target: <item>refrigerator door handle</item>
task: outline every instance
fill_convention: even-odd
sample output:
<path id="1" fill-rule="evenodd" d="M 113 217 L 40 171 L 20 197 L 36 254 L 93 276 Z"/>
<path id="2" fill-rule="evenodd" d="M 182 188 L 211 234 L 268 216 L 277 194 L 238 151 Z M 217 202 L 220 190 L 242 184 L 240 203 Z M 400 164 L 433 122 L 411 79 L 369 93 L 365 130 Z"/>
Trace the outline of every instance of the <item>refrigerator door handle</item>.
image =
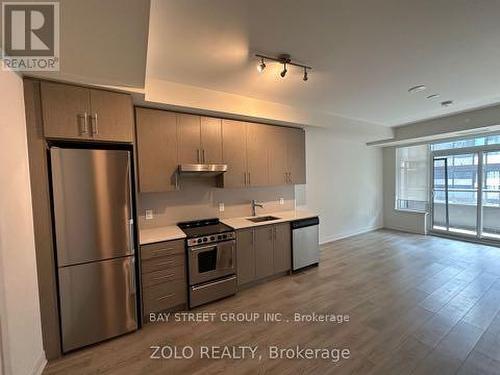
<path id="1" fill-rule="evenodd" d="M 134 254 L 135 252 L 135 248 L 134 225 L 134 221 L 133 219 L 129 219 L 129 250 L 131 254 Z"/>

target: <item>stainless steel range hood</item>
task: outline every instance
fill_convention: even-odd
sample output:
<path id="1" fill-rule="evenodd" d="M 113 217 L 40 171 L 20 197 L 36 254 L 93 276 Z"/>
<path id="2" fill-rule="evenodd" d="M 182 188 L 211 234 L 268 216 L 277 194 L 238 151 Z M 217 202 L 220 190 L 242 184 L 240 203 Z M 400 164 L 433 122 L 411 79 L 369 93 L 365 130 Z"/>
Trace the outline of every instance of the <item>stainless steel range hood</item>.
<path id="1" fill-rule="evenodd" d="M 228 170 L 227 164 L 180 164 L 178 167 L 179 174 L 184 175 L 205 177 L 209 177 L 218 175 L 222 174 Z"/>

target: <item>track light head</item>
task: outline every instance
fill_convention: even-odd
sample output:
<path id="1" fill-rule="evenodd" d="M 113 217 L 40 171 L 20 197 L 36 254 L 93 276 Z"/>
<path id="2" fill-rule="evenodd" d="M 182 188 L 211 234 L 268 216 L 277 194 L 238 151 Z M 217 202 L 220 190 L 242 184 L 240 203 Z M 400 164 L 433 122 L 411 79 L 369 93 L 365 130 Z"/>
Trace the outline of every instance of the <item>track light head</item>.
<path id="1" fill-rule="evenodd" d="M 304 71 L 303 80 L 306 81 L 308 80 L 308 77 L 307 68 L 304 68 Z"/>
<path id="2" fill-rule="evenodd" d="M 285 78 L 285 77 L 287 73 L 286 63 L 284 63 L 283 66 L 283 70 L 280 74 L 281 77 L 284 78 Z"/>
<path id="3" fill-rule="evenodd" d="M 261 62 L 257 65 L 257 69 L 260 73 L 261 72 L 265 69 L 266 65 L 263 58 L 261 58 Z"/>

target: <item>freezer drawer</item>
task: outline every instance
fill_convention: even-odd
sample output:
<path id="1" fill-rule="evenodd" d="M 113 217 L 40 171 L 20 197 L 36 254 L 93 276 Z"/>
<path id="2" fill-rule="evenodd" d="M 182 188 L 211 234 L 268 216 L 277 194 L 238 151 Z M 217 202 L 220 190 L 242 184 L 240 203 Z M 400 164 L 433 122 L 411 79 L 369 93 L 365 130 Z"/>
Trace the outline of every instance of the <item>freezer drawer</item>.
<path id="1" fill-rule="evenodd" d="M 57 254 L 57 259 L 59 267 L 114 258 L 134 253 L 133 225 L 131 207 L 131 197 L 130 154 L 127 150 L 74 149 L 53 147 L 50 151 Z"/>
<path id="2" fill-rule="evenodd" d="M 135 269 L 133 256 L 66 267 L 58 269 L 59 277 L 60 302 L 63 353 L 94 343 L 137 329 L 137 317 Z"/>

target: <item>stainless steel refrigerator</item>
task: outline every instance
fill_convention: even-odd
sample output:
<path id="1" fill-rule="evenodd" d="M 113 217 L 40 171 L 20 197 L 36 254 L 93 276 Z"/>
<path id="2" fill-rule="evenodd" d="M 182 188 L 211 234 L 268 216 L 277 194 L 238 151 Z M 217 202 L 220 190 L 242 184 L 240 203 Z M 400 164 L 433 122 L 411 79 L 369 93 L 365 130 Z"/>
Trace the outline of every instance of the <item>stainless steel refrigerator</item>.
<path id="1" fill-rule="evenodd" d="M 116 336 L 137 329 L 137 310 L 134 238 L 131 191 L 131 161 L 130 152 L 125 150 L 69 148 L 51 147 L 50 152 L 59 290 L 60 313 L 62 334 L 62 349 L 66 352 Z"/>

